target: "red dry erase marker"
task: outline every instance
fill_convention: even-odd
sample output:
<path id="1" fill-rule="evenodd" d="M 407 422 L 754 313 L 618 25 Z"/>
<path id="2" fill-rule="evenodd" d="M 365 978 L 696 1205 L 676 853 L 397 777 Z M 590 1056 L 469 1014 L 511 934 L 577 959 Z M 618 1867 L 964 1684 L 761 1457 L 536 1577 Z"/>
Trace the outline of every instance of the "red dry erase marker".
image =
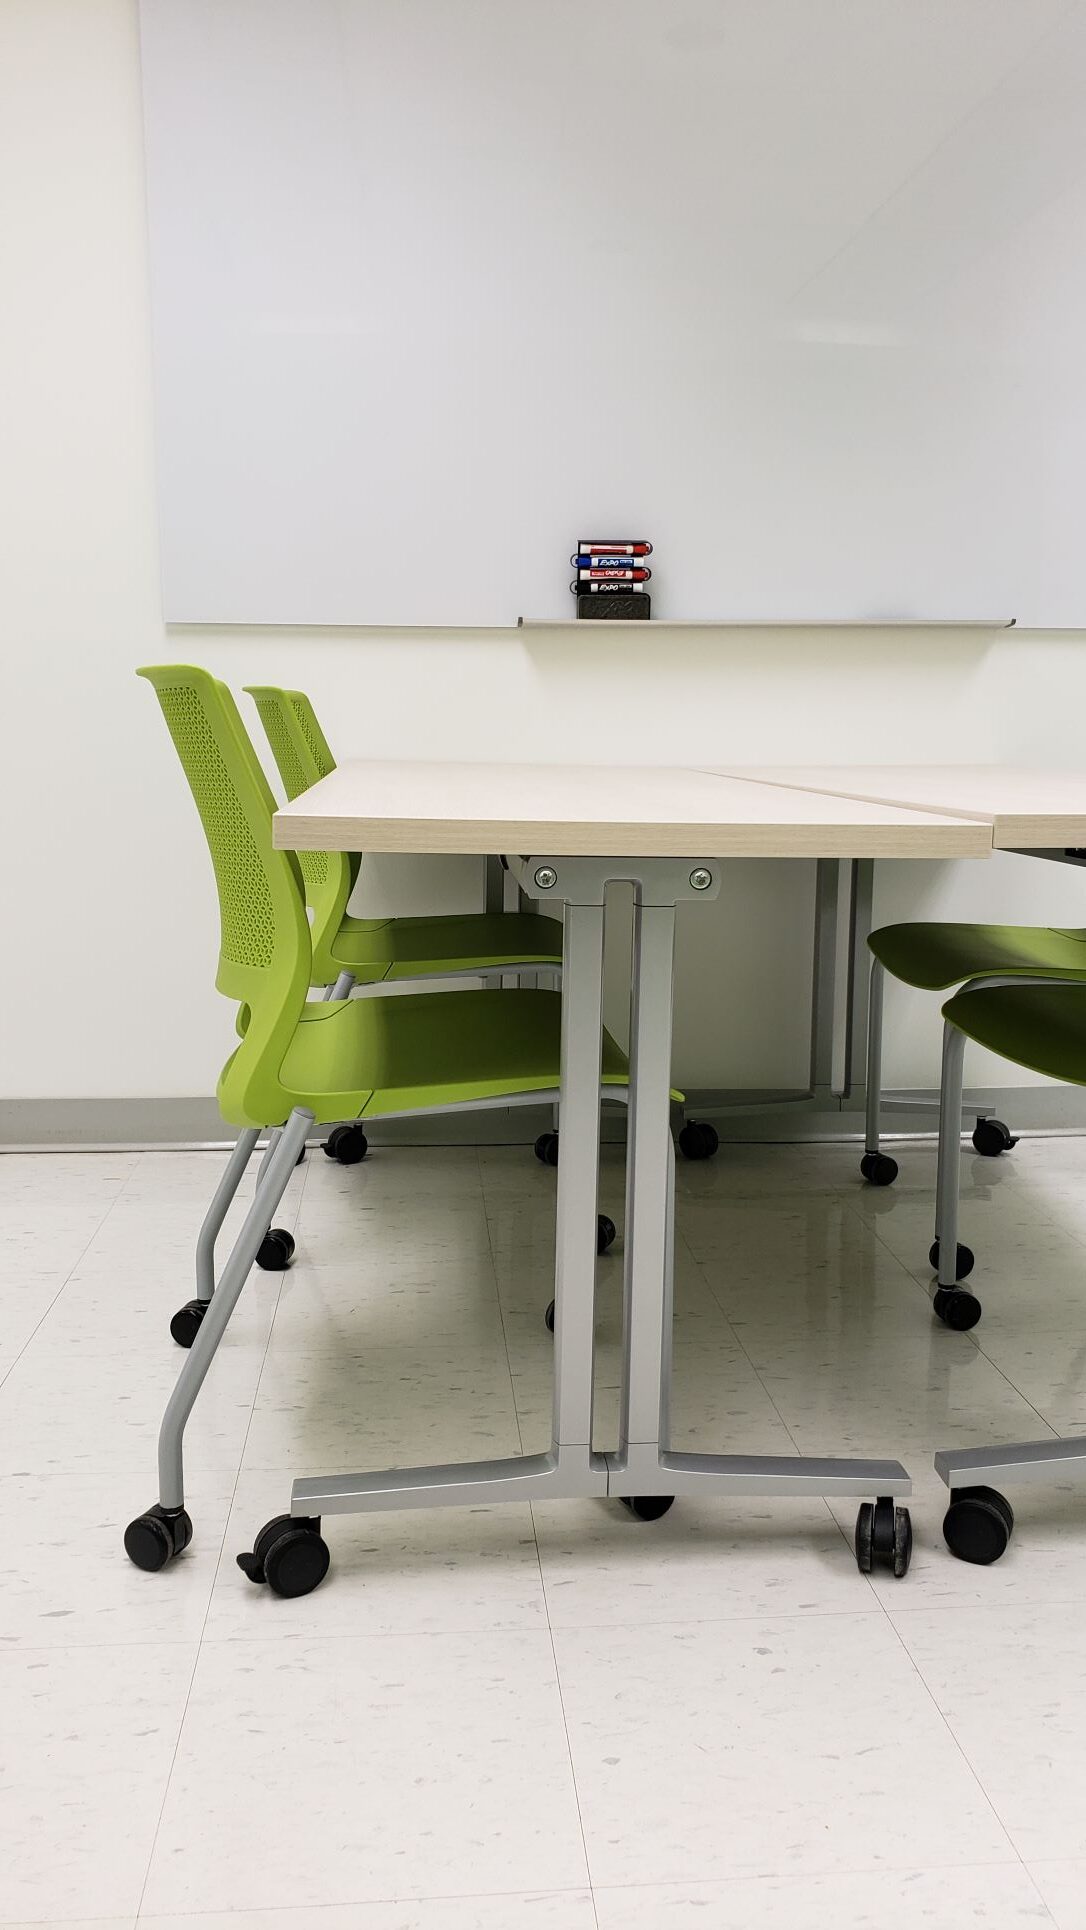
<path id="1" fill-rule="evenodd" d="M 632 584 L 647 581 L 651 576 L 651 570 L 647 568 L 626 568 L 611 566 L 602 567 L 579 568 L 578 577 L 581 582 L 590 583 L 597 581 L 614 580 Z"/>
<path id="2" fill-rule="evenodd" d="M 647 541 L 594 541 L 587 539 L 578 539 L 577 548 L 578 552 L 592 555 L 613 554 L 620 554 L 628 556 L 647 556 L 652 553 L 653 545 Z"/>

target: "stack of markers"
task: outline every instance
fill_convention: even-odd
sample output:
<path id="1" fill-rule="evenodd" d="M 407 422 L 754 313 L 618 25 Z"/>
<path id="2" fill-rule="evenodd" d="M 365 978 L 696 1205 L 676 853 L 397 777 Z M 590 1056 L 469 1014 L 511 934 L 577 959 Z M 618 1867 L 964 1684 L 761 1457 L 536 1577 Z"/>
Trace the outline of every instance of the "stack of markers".
<path id="1" fill-rule="evenodd" d="M 571 560 L 577 574 L 569 587 L 577 597 L 578 618 L 649 619 L 651 612 L 647 585 L 652 573 L 645 560 L 652 553 L 652 544 L 648 541 L 580 539 Z"/>

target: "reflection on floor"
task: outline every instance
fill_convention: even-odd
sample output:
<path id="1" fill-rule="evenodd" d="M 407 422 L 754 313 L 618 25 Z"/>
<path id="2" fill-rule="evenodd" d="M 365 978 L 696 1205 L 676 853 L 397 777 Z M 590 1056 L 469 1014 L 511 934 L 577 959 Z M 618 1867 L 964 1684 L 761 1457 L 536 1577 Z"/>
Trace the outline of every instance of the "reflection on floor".
<path id="1" fill-rule="evenodd" d="M 334 1572 L 314 1596 L 287 1603 L 247 1584 L 233 1558 L 288 1500 L 292 1474 L 538 1449 L 548 1437 L 553 1176 L 524 1149 L 373 1152 L 363 1166 L 341 1170 L 312 1150 L 278 1216 L 299 1239 L 290 1273 L 253 1276 L 199 1402 L 187 1444 L 194 1545 L 165 1575 L 141 1575 L 122 1556 L 122 1525 L 153 1498 L 156 1425 L 179 1362 L 167 1320 L 190 1292 L 193 1239 L 221 1154 L 21 1155 L 0 1160 L 0 1615 L 0 1926 L 35 1922 L 283 1930 L 726 1930 L 1041 1924 L 1086 1928 L 1086 1490 L 1021 1490 L 1012 1549 L 992 1570 L 955 1564 L 940 1542 L 943 1490 L 929 1470 L 937 1446 L 1086 1430 L 1086 1139 L 1029 1139 L 1002 1160 L 965 1159 L 962 1236 L 975 1248 L 983 1322 L 964 1336 L 934 1322 L 928 1303 L 934 1152 L 904 1143 L 894 1189 L 863 1189 L 854 1146 L 724 1148 L 712 1163 L 680 1166 L 673 1435 L 681 1447 L 898 1455 L 914 1473 L 916 1551 L 908 1580 L 860 1577 L 850 1547 L 854 1503 L 679 1504 L 655 1525 L 601 1502 L 329 1520 Z M 622 1156 L 606 1155 L 601 1200 L 621 1234 L 600 1267 L 597 1441 L 614 1435 L 621 1289 Z"/>

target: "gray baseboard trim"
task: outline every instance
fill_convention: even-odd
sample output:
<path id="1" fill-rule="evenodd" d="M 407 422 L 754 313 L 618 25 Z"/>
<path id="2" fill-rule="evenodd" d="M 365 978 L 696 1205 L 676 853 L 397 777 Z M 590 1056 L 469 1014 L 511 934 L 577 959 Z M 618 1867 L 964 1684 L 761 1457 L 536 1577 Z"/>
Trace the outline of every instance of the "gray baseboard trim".
<path id="1" fill-rule="evenodd" d="M 19 1099 L 0 1103 L 0 1151 L 177 1148 L 227 1145 L 233 1140 L 213 1100 L 179 1097 L 162 1099 Z M 722 1094 L 692 1091 L 687 1098 L 686 1114 L 696 1117 L 704 1110 L 713 1119 L 722 1139 L 750 1142 L 844 1140 L 863 1136 L 862 1094 L 843 1104 L 819 1096 L 796 1104 L 767 1104 L 754 1095 L 729 1094 L 721 1112 Z M 441 1115 L 366 1126 L 373 1145 L 524 1145 L 551 1126 L 550 1106 L 487 1109 L 476 1114 Z M 991 1108 L 1017 1132 L 1086 1133 L 1086 1089 L 1062 1085 L 973 1089 L 971 1097 Z M 885 1118 L 886 1138 L 926 1136 L 935 1133 L 935 1114 L 889 1111 Z M 625 1137 L 625 1109 L 604 1108 L 603 1139 L 620 1143 Z"/>

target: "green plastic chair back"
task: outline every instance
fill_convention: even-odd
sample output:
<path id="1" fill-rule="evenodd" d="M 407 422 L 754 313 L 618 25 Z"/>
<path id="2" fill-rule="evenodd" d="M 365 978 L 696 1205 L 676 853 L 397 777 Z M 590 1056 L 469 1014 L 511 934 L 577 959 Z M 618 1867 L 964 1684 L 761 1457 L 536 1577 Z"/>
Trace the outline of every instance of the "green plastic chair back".
<path id="1" fill-rule="evenodd" d="M 146 666 L 137 673 L 153 685 L 199 812 L 212 859 L 218 893 L 221 929 L 217 989 L 239 1002 L 242 1040 L 220 1077 L 218 1095 L 224 1116 L 236 1123 L 264 1126 L 281 1122 L 285 1110 L 278 1073 L 304 1007 L 312 973 L 311 943 L 300 870 L 293 855 L 273 849 L 271 830 L 275 801 L 230 691 L 204 669 L 185 665 Z"/>
<path id="2" fill-rule="evenodd" d="M 255 703 L 288 799 L 297 797 L 335 769 L 335 761 L 309 698 L 303 692 L 271 686 L 244 686 Z M 336 979 L 340 967 L 330 952 L 340 928 L 361 864 L 360 854 L 312 852 L 298 854 L 307 902 L 312 914 L 312 941 L 315 982 L 330 983 Z"/>

